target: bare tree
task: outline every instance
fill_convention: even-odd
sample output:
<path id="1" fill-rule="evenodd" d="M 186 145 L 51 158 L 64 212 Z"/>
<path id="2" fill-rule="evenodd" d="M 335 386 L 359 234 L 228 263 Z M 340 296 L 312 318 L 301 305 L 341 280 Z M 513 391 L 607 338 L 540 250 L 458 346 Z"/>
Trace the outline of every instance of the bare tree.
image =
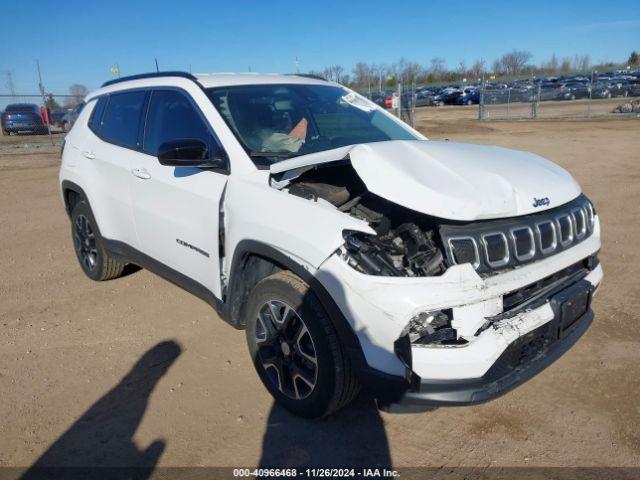
<path id="1" fill-rule="evenodd" d="M 72 95 L 65 100 L 65 106 L 68 108 L 73 108 L 81 103 L 88 93 L 88 90 L 86 86 L 81 84 L 72 84 L 69 88 L 69 94 Z"/>
<path id="2" fill-rule="evenodd" d="M 503 74 L 504 72 L 502 63 L 500 59 L 496 59 L 492 64 L 492 71 L 493 75 L 498 76 Z"/>
<path id="3" fill-rule="evenodd" d="M 475 78 L 481 78 L 485 70 L 485 63 L 484 59 L 477 59 L 470 68 L 469 73 Z"/>
<path id="4" fill-rule="evenodd" d="M 576 55 L 574 58 L 574 64 L 573 66 L 574 70 L 583 71 L 588 71 L 590 66 L 590 57 L 587 53 L 583 55 Z"/>
<path id="5" fill-rule="evenodd" d="M 557 56 L 554 53 L 549 60 L 541 62 L 540 66 L 538 69 L 539 72 L 553 73 L 558 71 L 559 66 L 559 62 Z"/>
<path id="6" fill-rule="evenodd" d="M 353 76 L 353 80 L 356 85 L 361 87 L 365 87 L 369 86 L 371 82 L 372 72 L 372 67 L 364 62 L 357 62 L 352 70 Z"/>
<path id="7" fill-rule="evenodd" d="M 399 62 L 396 66 L 396 76 L 401 79 L 402 83 L 409 84 L 415 82 L 423 69 L 419 63 L 406 60 L 405 58 L 401 58 Z"/>
<path id="8" fill-rule="evenodd" d="M 564 57 L 561 63 L 560 67 L 560 71 L 563 73 L 567 73 L 571 71 L 571 59 L 568 57 Z"/>
<path id="9" fill-rule="evenodd" d="M 324 77 L 337 83 L 343 83 L 344 68 L 340 65 L 333 65 L 328 67 L 323 70 L 323 75 Z"/>
<path id="10" fill-rule="evenodd" d="M 433 78 L 437 80 L 441 80 L 445 75 L 446 71 L 445 64 L 445 60 L 440 57 L 438 57 L 431 59 L 430 66 L 427 72 L 434 77 Z"/>
<path id="11" fill-rule="evenodd" d="M 457 70 L 461 77 L 465 77 L 467 75 L 468 71 L 467 69 L 465 60 L 461 60 L 458 65 Z"/>
<path id="12" fill-rule="evenodd" d="M 505 54 L 500 58 L 501 70 L 508 75 L 514 75 L 520 73 L 524 70 L 527 63 L 532 57 L 531 52 L 516 50 L 514 50 Z"/>

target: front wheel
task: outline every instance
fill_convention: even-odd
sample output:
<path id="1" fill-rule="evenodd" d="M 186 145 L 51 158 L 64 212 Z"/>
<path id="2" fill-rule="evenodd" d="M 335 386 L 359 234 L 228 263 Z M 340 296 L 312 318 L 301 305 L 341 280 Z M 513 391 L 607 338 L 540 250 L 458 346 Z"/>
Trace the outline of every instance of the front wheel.
<path id="1" fill-rule="evenodd" d="M 315 295 L 304 281 L 289 271 L 282 271 L 265 278 L 251 292 L 246 308 L 246 338 L 255 368 L 265 387 L 280 404 L 293 413 L 302 417 L 315 418 L 326 416 L 348 404 L 358 395 L 360 386 L 329 317 Z"/>

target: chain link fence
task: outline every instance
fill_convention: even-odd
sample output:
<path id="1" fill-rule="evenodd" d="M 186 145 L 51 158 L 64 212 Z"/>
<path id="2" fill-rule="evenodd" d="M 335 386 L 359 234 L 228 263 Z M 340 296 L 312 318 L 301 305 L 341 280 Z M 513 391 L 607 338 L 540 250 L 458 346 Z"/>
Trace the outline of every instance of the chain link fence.
<path id="1" fill-rule="evenodd" d="M 600 79 L 578 76 L 561 79 L 523 79 L 508 83 L 485 83 L 480 86 L 478 118 L 482 120 L 505 119 L 572 119 L 600 117 L 640 116 L 640 102 L 634 102 L 634 97 L 640 97 L 640 81 L 637 77 Z"/>
<path id="2" fill-rule="evenodd" d="M 605 75 L 598 75 L 596 71 L 589 74 L 566 74 L 562 76 L 533 77 L 496 80 L 480 79 L 476 82 L 446 83 L 423 85 L 411 85 L 361 92 L 379 105 L 389 109 L 405 122 L 413 126 L 416 108 L 429 107 L 448 107 L 477 105 L 477 119 L 482 120 L 556 119 L 617 118 L 640 118 L 640 70 L 625 72 L 610 72 Z"/>

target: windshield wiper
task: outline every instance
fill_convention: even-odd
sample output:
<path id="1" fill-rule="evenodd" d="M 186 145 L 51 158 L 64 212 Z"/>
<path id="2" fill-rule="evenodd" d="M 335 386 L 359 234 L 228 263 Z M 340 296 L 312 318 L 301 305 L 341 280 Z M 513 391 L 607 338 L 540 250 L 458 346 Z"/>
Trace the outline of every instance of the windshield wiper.
<path id="1" fill-rule="evenodd" d="M 250 158 L 251 157 L 265 157 L 269 158 L 274 157 L 285 158 L 289 158 L 294 157 L 299 155 L 298 153 L 292 152 L 255 152 L 253 151 L 249 153 Z"/>

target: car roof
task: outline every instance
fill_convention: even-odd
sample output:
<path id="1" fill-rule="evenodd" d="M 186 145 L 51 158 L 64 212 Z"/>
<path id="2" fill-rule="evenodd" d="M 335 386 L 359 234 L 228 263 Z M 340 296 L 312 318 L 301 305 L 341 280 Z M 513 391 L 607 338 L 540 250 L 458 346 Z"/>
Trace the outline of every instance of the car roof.
<path id="1" fill-rule="evenodd" d="M 100 95 L 107 93 L 114 93 L 121 90 L 152 87 L 167 83 L 162 80 L 171 79 L 177 83 L 188 81 L 197 82 L 201 87 L 206 88 L 246 85 L 285 84 L 330 85 L 337 86 L 338 84 L 313 75 L 297 74 L 281 74 L 239 73 L 206 73 L 192 74 L 184 72 L 156 72 L 115 79 L 106 82 L 98 89 L 88 94 L 84 101 L 89 101 Z"/>
<path id="2" fill-rule="evenodd" d="M 290 75 L 280 74 L 265 74 L 248 72 L 250 73 L 209 73 L 195 74 L 196 79 L 206 88 L 226 86 L 247 85 L 272 84 L 333 84 L 319 77 L 297 74 Z"/>
<path id="3" fill-rule="evenodd" d="M 12 104 L 8 104 L 5 109 L 14 108 L 38 108 L 40 107 L 36 104 L 28 103 L 16 103 Z"/>

